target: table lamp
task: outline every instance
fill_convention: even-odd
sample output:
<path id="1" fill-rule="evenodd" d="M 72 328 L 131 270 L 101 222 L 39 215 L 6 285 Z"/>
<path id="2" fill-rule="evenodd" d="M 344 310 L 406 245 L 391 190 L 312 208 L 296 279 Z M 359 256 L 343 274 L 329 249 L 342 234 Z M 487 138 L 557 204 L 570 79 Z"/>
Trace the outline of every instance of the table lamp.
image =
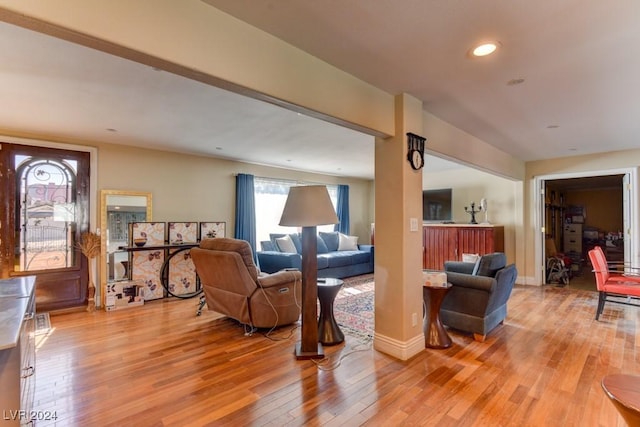
<path id="1" fill-rule="evenodd" d="M 289 226 L 302 227 L 302 297 L 301 340 L 296 344 L 295 353 L 297 359 L 315 359 L 324 357 L 322 346 L 318 341 L 317 308 L 317 240 L 316 229 L 318 225 L 334 224 L 339 222 L 326 187 L 321 185 L 313 185 L 309 186 L 296 186 L 290 188 L 280 222 L 280 226 Z"/>

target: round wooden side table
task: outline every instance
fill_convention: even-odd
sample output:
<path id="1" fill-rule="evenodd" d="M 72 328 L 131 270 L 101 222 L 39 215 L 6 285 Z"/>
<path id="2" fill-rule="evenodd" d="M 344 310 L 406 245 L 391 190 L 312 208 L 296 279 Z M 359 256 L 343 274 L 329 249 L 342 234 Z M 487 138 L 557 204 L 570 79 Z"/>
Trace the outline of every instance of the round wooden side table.
<path id="1" fill-rule="evenodd" d="M 425 347 L 429 348 L 440 349 L 448 348 L 452 345 L 452 341 L 440 320 L 440 308 L 445 295 L 452 285 L 446 282 L 446 285 L 434 286 L 423 285 L 423 298 L 426 309 L 423 325 L 423 329 L 425 336 Z"/>
<path id="2" fill-rule="evenodd" d="M 629 426 L 640 426 L 640 376 L 624 374 L 612 374 L 604 377 L 601 383 L 603 389 L 620 414 L 625 420 Z"/>
<path id="3" fill-rule="evenodd" d="M 320 312 L 318 320 L 318 341 L 324 345 L 335 345 L 344 342 L 344 335 L 336 321 L 334 315 L 333 305 L 335 298 L 343 285 L 343 281 L 339 279 L 329 278 L 318 279 L 317 283 L 318 297 L 320 304 Z"/>

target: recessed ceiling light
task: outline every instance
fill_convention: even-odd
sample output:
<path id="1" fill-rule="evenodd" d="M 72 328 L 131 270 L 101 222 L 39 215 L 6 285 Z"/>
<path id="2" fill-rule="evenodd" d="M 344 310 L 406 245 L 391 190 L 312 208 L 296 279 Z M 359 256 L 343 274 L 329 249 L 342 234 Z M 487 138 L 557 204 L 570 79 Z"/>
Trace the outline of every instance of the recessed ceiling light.
<path id="1" fill-rule="evenodd" d="M 117 132 L 117 130 L 113 128 L 107 128 L 106 131 L 111 132 Z"/>
<path id="2" fill-rule="evenodd" d="M 547 128 L 550 129 L 554 129 L 559 128 L 559 125 L 548 125 Z"/>
<path id="3" fill-rule="evenodd" d="M 223 148 L 221 147 L 215 147 L 216 150 L 223 150 Z"/>
<path id="4" fill-rule="evenodd" d="M 481 57 L 489 55 L 496 51 L 498 44 L 497 42 L 487 42 L 489 43 L 484 43 L 472 49 L 472 55 L 476 57 Z"/>
<path id="5" fill-rule="evenodd" d="M 525 79 L 523 78 L 515 78 L 517 79 L 512 79 L 507 82 L 508 87 L 509 86 L 512 86 L 524 83 Z"/>

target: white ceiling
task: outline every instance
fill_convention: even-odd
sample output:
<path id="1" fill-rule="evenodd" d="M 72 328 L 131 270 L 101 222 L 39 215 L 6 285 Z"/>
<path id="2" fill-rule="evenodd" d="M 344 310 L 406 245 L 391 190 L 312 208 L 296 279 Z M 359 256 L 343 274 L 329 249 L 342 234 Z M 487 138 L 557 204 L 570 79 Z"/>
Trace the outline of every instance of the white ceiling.
<path id="1" fill-rule="evenodd" d="M 459 0 L 455 1 L 337 0 L 204 0 L 211 4 L 393 94 L 408 93 L 422 100 L 427 111 L 502 150 L 526 161 L 639 147 L 640 110 L 640 56 L 636 54 L 640 40 L 640 2 L 636 0 L 597 1 L 559 0 L 536 2 L 493 0 Z M 362 134 L 132 62 L 0 22 L 0 129 L 77 141 L 100 141 L 188 152 L 323 173 L 368 178 L 373 178 L 373 138 Z M 470 60 L 466 52 L 477 42 L 489 39 L 501 41 L 501 48 L 491 57 Z M 521 85 L 507 85 L 511 79 L 525 79 Z M 436 169 L 429 158 L 427 170 Z"/>

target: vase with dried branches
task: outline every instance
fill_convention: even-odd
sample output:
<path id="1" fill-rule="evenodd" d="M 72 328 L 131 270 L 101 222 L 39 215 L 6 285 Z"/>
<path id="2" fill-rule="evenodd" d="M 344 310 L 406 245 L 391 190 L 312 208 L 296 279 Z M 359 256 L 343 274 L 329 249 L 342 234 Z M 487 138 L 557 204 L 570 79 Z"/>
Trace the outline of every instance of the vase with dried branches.
<path id="1" fill-rule="evenodd" d="M 93 278 L 93 270 L 94 264 L 93 260 L 98 257 L 101 251 L 101 243 L 100 236 L 92 232 L 83 232 L 77 245 L 83 255 L 87 256 L 88 262 L 89 285 L 88 288 L 88 302 L 87 311 L 95 311 L 95 284 Z"/>

